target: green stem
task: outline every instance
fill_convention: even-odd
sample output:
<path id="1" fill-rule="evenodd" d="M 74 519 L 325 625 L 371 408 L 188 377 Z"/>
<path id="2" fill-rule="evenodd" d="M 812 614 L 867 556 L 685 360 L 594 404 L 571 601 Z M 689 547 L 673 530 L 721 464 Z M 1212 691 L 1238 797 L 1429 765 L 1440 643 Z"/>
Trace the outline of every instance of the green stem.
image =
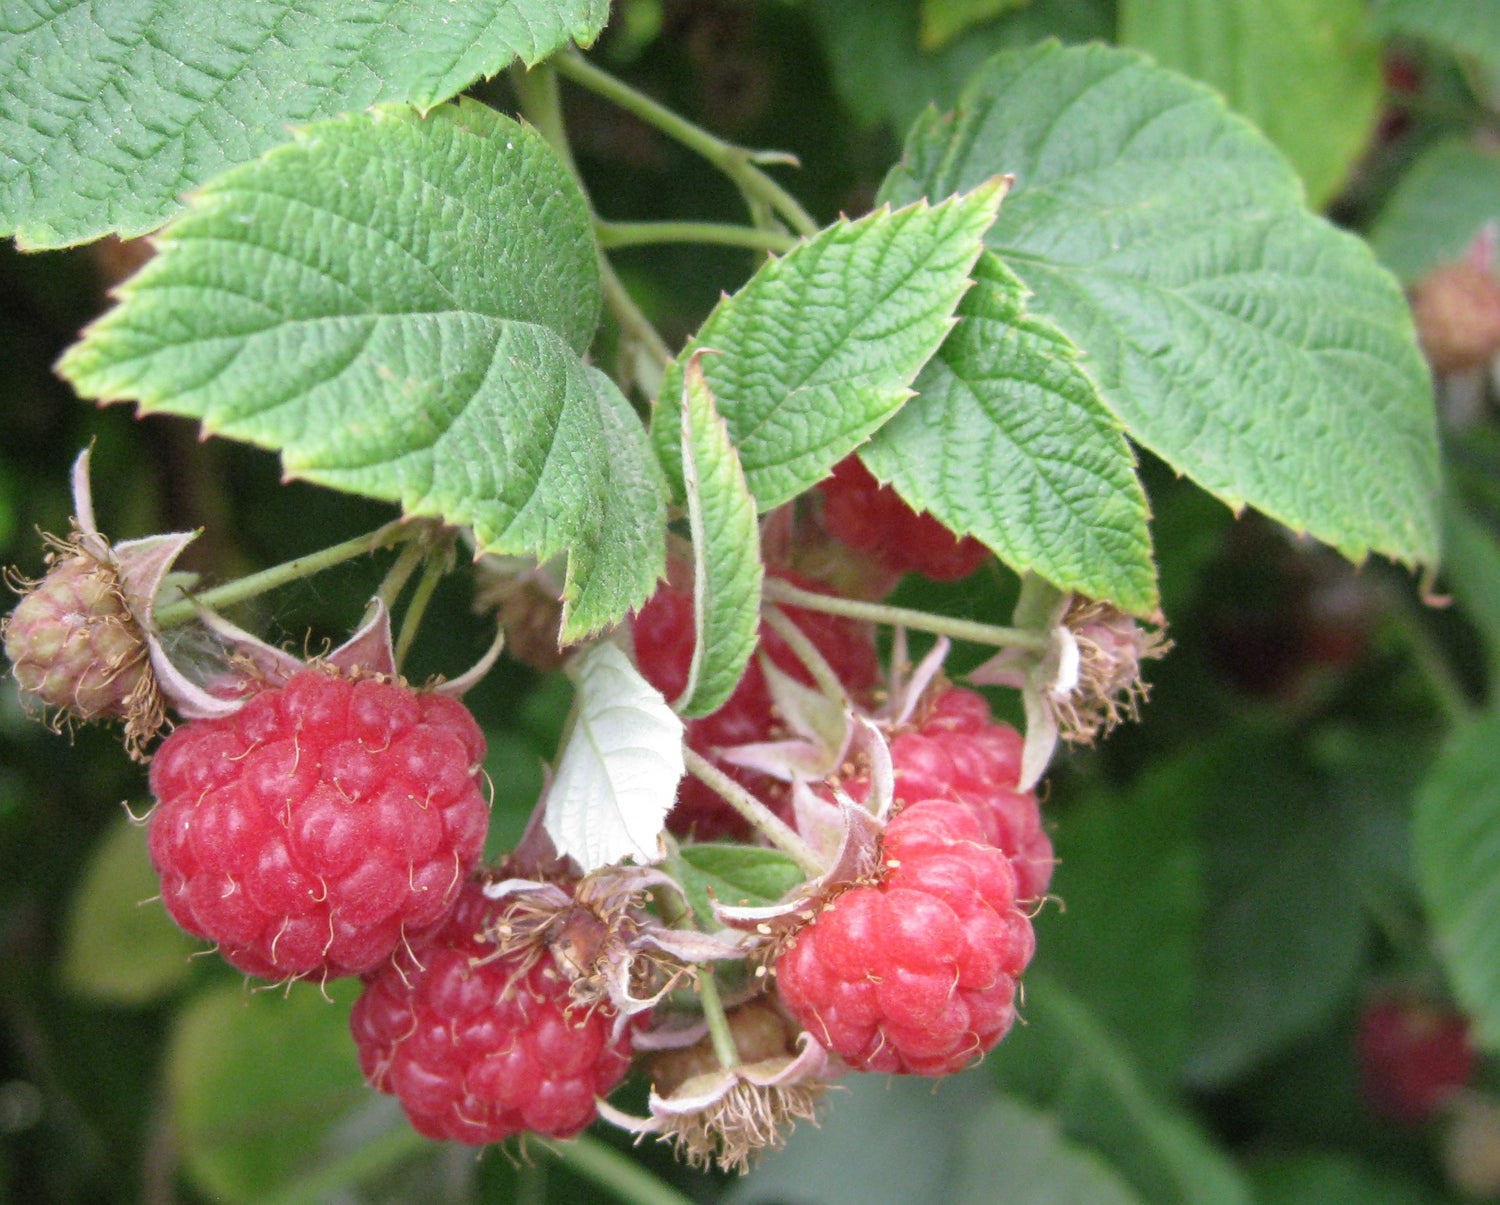
<path id="1" fill-rule="evenodd" d="M 752 794 L 691 748 L 684 748 L 685 763 L 688 771 L 708 785 L 753 826 L 796 862 L 808 875 L 815 877 L 823 874 L 827 867 L 812 848 L 792 829 Z"/>
<path id="2" fill-rule="evenodd" d="M 631 1159 L 603 1141 L 587 1134 L 568 1141 L 540 1139 L 539 1144 L 559 1162 L 581 1176 L 608 1190 L 619 1199 L 635 1205 L 694 1205 L 692 1200 L 642 1168 Z"/>
<path id="3" fill-rule="evenodd" d="M 166 606 L 154 613 L 154 621 L 158 627 L 163 628 L 189 621 L 197 616 L 199 606 L 218 609 L 237 603 L 383 547 L 414 538 L 422 530 L 402 520 L 396 520 L 374 531 L 312 554 L 277 565 Z"/>
<path id="4" fill-rule="evenodd" d="M 421 541 L 413 541 L 405 547 L 387 572 L 378 589 L 376 595 L 385 605 L 388 611 L 393 609 L 395 603 L 411 576 L 426 555 L 426 550 Z"/>
<path id="5" fill-rule="evenodd" d="M 261 1200 L 261 1205 L 316 1205 L 339 1190 L 368 1179 L 431 1147 L 431 1143 L 403 1123 L 397 1128 L 379 1136 L 346 1155 L 321 1164 L 313 1171 Z"/>
<path id="6" fill-rule="evenodd" d="M 711 244 L 782 253 L 794 248 L 800 240 L 793 236 L 776 231 L 728 223 L 680 221 L 632 222 L 610 222 L 601 220 L 596 222 L 595 230 L 600 246 L 606 250 L 669 243 L 694 243 Z"/>
<path id="7" fill-rule="evenodd" d="M 1403 592 L 1392 588 L 1388 593 L 1390 604 L 1387 610 L 1431 692 L 1434 700 L 1450 723 L 1456 726 L 1473 719 L 1477 712 L 1439 645 Z"/>
<path id="8" fill-rule="evenodd" d="M 660 385 L 660 368 L 669 364 L 674 357 L 663 339 L 630 294 L 604 254 L 604 242 L 600 237 L 599 268 L 603 299 L 626 339 L 641 347 L 646 354 L 646 364 L 632 366 L 631 373 L 648 396 L 655 397 Z M 539 131 L 561 158 L 588 201 L 588 196 L 567 136 L 554 63 L 559 63 L 560 57 L 527 70 L 517 66 L 509 73 L 522 113 Z M 596 221 L 596 230 L 608 224 Z"/>
<path id="9" fill-rule="evenodd" d="M 787 644 L 811 674 L 817 686 L 827 698 L 847 709 L 849 698 L 837 674 L 813 642 L 779 607 L 772 605 L 762 606 L 762 618 Z"/>
<path id="10" fill-rule="evenodd" d="M 722 1068 L 732 1070 L 740 1065 L 741 1059 L 711 969 L 705 967 L 698 975 L 698 990 L 705 1020 L 708 1026 L 714 1052 Z"/>
<path id="11" fill-rule="evenodd" d="M 1015 647 L 1041 651 L 1046 646 L 1046 633 L 1022 628 L 1005 627 L 933 614 L 906 608 L 839 597 L 803 590 L 783 580 L 767 576 L 764 585 L 764 596 L 773 601 L 806 609 L 893 626 L 901 626 L 974 643 L 1002 647 Z"/>
<path id="12" fill-rule="evenodd" d="M 635 341 L 646 353 L 650 364 L 657 366 L 655 382 L 641 379 L 642 388 L 648 396 L 655 397 L 660 387 L 661 370 L 674 359 L 672 352 L 659 333 L 638 305 L 605 257 L 601 253 L 600 260 L 601 284 L 605 303 L 626 337 Z"/>
<path id="13" fill-rule="evenodd" d="M 429 550 L 422 575 L 405 612 L 395 647 L 395 659 L 398 667 L 402 664 L 416 635 L 426 609 L 440 581 L 451 567 L 450 556 L 452 544 L 450 539 L 444 548 Z"/>
<path id="14" fill-rule="evenodd" d="M 694 124 L 573 52 L 556 55 L 550 62 L 559 74 L 609 100 L 699 154 L 734 182 L 749 202 L 759 201 L 768 206 L 799 234 L 810 235 L 818 230 L 818 225 L 798 202 L 773 179 L 756 166 L 756 161 L 775 160 L 776 156 L 759 155 L 725 141 Z"/>

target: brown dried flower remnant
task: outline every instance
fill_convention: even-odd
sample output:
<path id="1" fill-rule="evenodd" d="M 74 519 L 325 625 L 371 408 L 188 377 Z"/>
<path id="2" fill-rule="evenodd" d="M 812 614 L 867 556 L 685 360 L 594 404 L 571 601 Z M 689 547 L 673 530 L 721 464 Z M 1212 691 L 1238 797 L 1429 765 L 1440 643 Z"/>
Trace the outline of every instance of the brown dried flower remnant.
<path id="1" fill-rule="evenodd" d="M 826 1091 L 829 1059 L 826 1051 L 806 1033 L 800 1034 L 772 1003 L 761 998 L 729 1011 L 728 1020 L 741 1061 L 731 1069 L 720 1065 L 709 1037 L 703 1036 L 690 1046 L 654 1054 L 649 1064 L 653 1078 L 648 1118 L 634 1118 L 600 1101 L 600 1116 L 639 1135 L 657 1134 L 692 1166 L 746 1172 L 753 1154 L 782 1146 L 797 1120 L 815 1120 L 816 1109 Z"/>

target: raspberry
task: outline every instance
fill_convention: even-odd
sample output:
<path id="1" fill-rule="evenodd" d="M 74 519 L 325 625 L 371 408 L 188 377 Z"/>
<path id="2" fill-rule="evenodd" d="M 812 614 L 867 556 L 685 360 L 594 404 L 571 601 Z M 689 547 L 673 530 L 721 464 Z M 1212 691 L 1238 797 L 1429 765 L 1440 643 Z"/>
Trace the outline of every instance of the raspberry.
<path id="1" fill-rule="evenodd" d="M 228 718 L 188 722 L 164 741 L 151 768 L 151 787 L 159 803 L 150 820 L 150 849 L 168 912 L 187 931 L 217 942 L 226 960 L 249 973 L 269 978 L 358 975 L 384 962 L 401 942 L 441 923 L 478 858 L 486 835 L 488 806 L 478 784 L 485 749 L 483 737 L 468 710 L 454 699 L 371 678 L 345 678 L 325 669 L 308 668 L 279 686 L 262 690 Z"/>
<path id="2" fill-rule="evenodd" d="M 149 678 L 146 643 L 120 589 L 116 572 L 111 565 L 81 551 L 55 560 L 47 575 L 22 598 L 4 624 L 4 648 L 21 691 L 83 722 L 105 717 L 124 718 L 131 712 L 131 698 Z"/>
<path id="3" fill-rule="evenodd" d="M 1031 921 L 1016 906 L 1014 873 L 1006 856 L 985 842 L 972 810 L 955 800 L 939 799 L 912 803 L 889 823 L 883 838 L 884 875 L 877 883 L 846 889 L 800 930 L 775 965 L 781 1000 L 815 1038 L 858 1070 L 938 1076 L 957 1072 L 997 1043 L 1015 1019 L 1016 980 L 1035 951 Z"/>
<path id="4" fill-rule="evenodd" d="M 692 593 L 664 584 L 632 619 L 637 662 L 644 677 L 670 700 L 676 698 L 685 687 L 695 643 Z M 771 739 L 775 730 L 771 694 L 759 661 L 753 657 L 736 689 L 724 705 L 710 715 L 686 722 L 686 744 L 706 757 L 712 757 L 715 749 Z M 853 698 L 868 694 L 880 675 L 871 630 L 864 623 L 788 606 L 785 613 L 813 641 Z M 683 780 L 668 825 L 674 833 L 705 838 L 749 835 L 743 821 L 705 784 L 690 776 Z M 814 681 L 791 648 L 767 624 L 760 628 L 760 647 L 777 667 L 809 686 Z M 774 806 L 786 797 L 785 787 L 768 776 L 716 762 L 727 774 Z M 770 572 L 804 589 L 826 592 L 819 584 L 780 568 Z"/>
<path id="5" fill-rule="evenodd" d="M 958 580 L 971 574 L 988 556 L 988 548 L 972 537 L 959 538 L 930 514 L 913 510 L 891 487 L 882 486 L 854 454 L 834 466 L 833 474 L 817 486 L 823 497 L 823 524 L 830 534 L 851 547 L 873 554 L 886 568 L 901 574 L 912 570 L 938 581 Z"/>
<path id="6" fill-rule="evenodd" d="M 367 976 L 350 1018 L 363 1072 L 372 1087 L 397 1096 L 414 1128 L 427 1137 L 477 1145 L 499 1141 L 524 1129 L 557 1138 L 573 1137 L 596 1117 L 595 1097 L 608 1094 L 624 1075 L 630 1063 L 630 1032 L 610 1038 L 614 1014 L 606 1005 L 587 1010 L 571 1007 L 569 983 L 546 950 L 499 955 L 481 935 L 501 906 L 485 898 L 480 882 L 466 883 L 451 917 L 412 958 L 394 960 Z"/>
<path id="7" fill-rule="evenodd" d="M 961 802 L 973 811 L 983 839 L 1010 858 L 1015 874 L 1019 901 L 1038 901 L 1047 891 L 1054 863 L 1052 844 L 1042 825 L 1036 793 L 1016 791 L 1024 739 L 1013 727 L 993 720 L 987 703 L 979 693 L 961 688 L 947 688 L 924 707 L 916 729 L 900 732 L 889 744 L 895 775 L 895 805 L 923 799 L 944 798 Z M 868 798 L 869 780 L 861 773 L 838 784 L 860 803 Z"/>
<path id="8" fill-rule="evenodd" d="M 1476 1055 L 1469 1041 L 1468 1019 L 1448 1008 L 1435 1003 L 1398 995 L 1377 1000 L 1368 1005 L 1360 1018 L 1357 1048 L 1364 1097 L 1376 1111 L 1400 1123 L 1414 1125 L 1430 1119 L 1451 1094 L 1468 1083 L 1475 1069 Z"/>

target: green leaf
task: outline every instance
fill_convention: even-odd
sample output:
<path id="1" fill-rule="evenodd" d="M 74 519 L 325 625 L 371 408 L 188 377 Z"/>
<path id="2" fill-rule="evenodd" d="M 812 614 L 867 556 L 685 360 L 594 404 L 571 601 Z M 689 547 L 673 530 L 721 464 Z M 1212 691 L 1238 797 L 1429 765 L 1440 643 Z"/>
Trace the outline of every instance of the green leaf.
<path id="1" fill-rule="evenodd" d="M 560 856 L 574 858 L 586 873 L 631 857 L 643 865 L 659 858 L 658 842 L 683 772 L 683 723 L 617 646 L 603 641 L 570 663 L 567 669 L 576 686 L 575 709 L 546 798 L 544 825 Z"/>
<path id="2" fill-rule="evenodd" d="M 755 499 L 751 495 L 735 449 L 702 370 L 700 358 L 688 362 L 681 408 L 682 465 L 695 560 L 694 605 L 696 636 L 687 684 L 675 708 L 685 716 L 703 716 L 716 710 L 731 696 L 759 642 L 760 597 L 763 574 Z"/>
<path id="3" fill-rule="evenodd" d="M 1438 951 L 1460 1004 L 1473 1020 L 1475 1041 L 1491 1051 L 1500 1051 L 1500 924 L 1500 861 L 1495 852 L 1500 846 L 1500 714 L 1490 714 L 1454 732 L 1418 793 L 1413 838 L 1419 884 L 1437 942 Z"/>
<path id="4" fill-rule="evenodd" d="M 1249 1191 L 1229 1157 L 1210 1142 L 1185 1114 L 1165 1104 L 1145 1086 L 1127 1053 L 1082 1002 L 1044 974 L 1033 970 L 1026 976 L 1026 1026 L 1017 1026 L 985 1064 L 1002 1088 L 1019 1094 L 1036 1106 L 1054 1112 L 1068 1137 L 1095 1150 L 1107 1158 L 1142 1198 L 1156 1205 L 1250 1205 Z"/>
<path id="5" fill-rule="evenodd" d="M 933 53 L 921 45 L 920 9 L 912 0 L 821 0 L 805 8 L 821 39 L 841 104 L 858 120 L 869 126 L 889 124 L 899 131 L 908 127 L 929 104 L 952 106 L 966 81 L 996 50 L 1027 46 L 1047 36 L 1070 42 L 1112 38 L 1116 24 L 1113 0 L 1034 0 L 996 19 L 962 32 Z"/>
<path id="6" fill-rule="evenodd" d="M 1068 1141 L 1055 1118 L 1045 1115 L 1011 1098 L 1000 1097 L 965 1121 L 957 1181 L 953 1194 L 943 1199 L 961 1205 L 1141 1205 L 1141 1199 L 1094 1152 Z"/>
<path id="7" fill-rule="evenodd" d="M 1258 1205 L 1439 1205 L 1451 1199 L 1422 1185 L 1404 1180 L 1340 1153 L 1287 1155 L 1260 1160 L 1250 1165 Z"/>
<path id="8" fill-rule="evenodd" d="M 1004 189 L 1000 181 L 987 179 L 965 195 L 931 206 L 920 202 L 892 212 L 884 208 L 856 221 L 839 221 L 781 257 L 768 261 L 738 293 L 722 300 L 667 373 L 653 423 L 653 435 L 664 462 L 674 463 L 680 438 L 678 409 L 686 363 L 702 348 L 721 353 L 704 359 L 703 374 L 718 403 L 753 496 L 763 512 L 783 503 L 814 484 L 895 412 L 910 394 L 912 381 L 946 336 Z"/>
<path id="9" fill-rule="evenodd" d="M 1361 821 L 1367 799 L 1338 790 L 1326 776 L 1312 772 L 1288 755 L 1286 736 L 1233 741 L 1206 750 L 1182 769 L 1181 784 L 1206 802 L 1202 824 L 1208 892 L 1202 936 L 1196 1039 L 1188 1070 L 1198 1083 L 1217 1084 L 1236 1076 L 1319 1025 L 1351 995 L 1365 952 L 1369 929 L 1361 901 L 1364 837 Z"/>
<path id="10" fill-rule="evenodd" d="M 520 58 L 532 65 L 572 39 L 591 42 L 608 19 L 608 0 L 419 0 L 379 13 L 358 0 L 225 0 L 102 0 L 86 5 L 8 5 L 0 15 L 0 137 L 8 153 L 0 163 L 0 235 L 16 234 L 24 246 L 45 247 L 77 243 L 113 231 L 129 236 L 155 229 L 179 209 L 181 196 L 226 169 L 285 141 L 287 127 L 398 100 L 429 108 Z"/>
<path id="11" fill-rule="evenodd" d="M 925 52 L 939 49 L 973 26 L 981 24 L 1009 11 L 1029 4 L 1033 0 L 921 0 L 920 7 L 921 24 L 920 46 Z"/>
<path id="12" fill-rule="evenodd" d="M 847 1075 L 839 1081 L 835 1099 L 816 1127 L 800 1125 L 782 1150 L 767 1150 L 754 1161 L 750 1173 L 730 1186 L 722 1199 L 725 1205 L 938 1205 L 949 1201 L 967 1136 L 959 1120 L 980 1113 L 997 1095 L 984 1074 L 967 1073 L 931 1080 L 910 1076 Z"/>
<path id="13" fill-rule="evenodd" d="M 1063 901 L 1063 909 L 1045 908 L 1036 920 L 1039 967 L 1074 991 L 1125 1044 L 1152 1083 L 1176 1083 L 1188 1046 L 1198 995 L 1197 953 L 1204 912 L 1204 880 L 1198 831 L 1200 803 L 1193 775 L 1170 765 L 1157 765 L 1127 797 L 1100 790 L 1064 811 L 1053 838 L 1059 859 L 1050 892 Z"/>
<path id="14" fill-rule="evenodd" d="M 190 210 L 159 237 L 160 253 L 121 290 L 121 300 L 63 359 L 59 368 L 86 397 L 138 400 L 141 410 L 201 418 L 206 431 L 280 450 L 287 475 L 400 503 L 406 512 L 473 526 L 481 550 L 548 558 L 569 550 L 563 637 L 571 641 L 615 621 L 649 594 L 664 565 L 665 489 L 639 423 L 618 389 L 579 358 L 592 337 L 600 304 L 597 263 L 587 206 L 563 164 L 534 130 L 467 101 L 421 118 L 407 107 L 388 107 L 302 130 L 296 141 L 219 178 L 196 195 Z"/>
<path id="15" fill-rule="evenodd" d="M 1332 198 L 1367 145 L 1376 122 L 1382 96 L 1378 43 L 1369 35 L 1365 0 L 1122 0 L 1119 42 L 1149 53 L 1160 64 L 1218 88 L 1233 109 L 1252 120 L 1288 158 L 1301 177 L 1314 204 L 1319 208 Z"/>
<path id="16" fill-rule="evenodd" d="M 695 912 L 704 919 L 712 916 L 711 901 L 738 906 L 768 906 L 777 902 L 807 876 L 786 854 L 773 849 L 729 844 L 688 844 L 680 848 L 684 885 Z"/>
<path id="17" fill-rule="evenodd" d="M 882 193 L 891 202 L 949 195 L 1001 171 L 1014 172 L 1018 184 L 985 239 L 1033 292 L 1030 311 L 1055 323 L 1085 354 L 1089 372 L 1130 435 L 1235 508 L 1248 504 L 1359 559 L 1371 550 L 1411 562 L 1433 562 L 1438 544 L 1438 458 L 1429 383 L 1403 295 L 1362 243 L 1306 211 L 1297 179 L 1272 147 L 1210 91 L 1122 49 L 1049 45 L 997 56 L 972 82 L 955 114 L 919 121 Z"/>
<path id="18" fill-rule="evenodd" d="M 1492 79 L 1500 78 L 1500 14 L 1488 0 L 1379 0 L 1374 15 L 1376 27 L 1387 33 L 1418 37 L 1427 40 L 1458 57 L 1475 60 Z"/>
<path id="19" fill-rule="evenodd" d="M 1452 138 L 1430 146 L 1407 170 L 1372 228 L 1371 241 L 1382 261 L 1406 283 L 1414 283 L 1439 264 L 1459 259 L 1475 235 L 1488 223 L 1500 223 L 1500 155 L 1471 143 L 1468 139 Z"/>
<path id="20" fill-rule="evenodd" d="M 349 1113 L 369 1101 L 348 1027 L 348 1011 L 359 986 L 348 980 L 327 984 L 328 1000 L 317 985 L 294 983 L 284 992 L 252 992 L 234 985 L 199 996 L 176 1018 L 167 1055 L 167 1075 L 174 1105 L 175 1138 L 188 1170 L 205 1195 L 228 1202 L 259 1202 L 324 1159 Z"/>
<path id="21" fill-rule="evenodd" d="M 151 1002 L 181 986 L 190 976 L 190 958 L 203 944 L 176 926 L 156 899 L 161 887 L 149 860 L 145 827 L 122 814 L 105 832 L 92 852 L 81 882 L 74 891 L 66 926 L 61 968 L 62 980 L 76 993 L 112 1004 L 137 1005 Z"/>
<path id="22" fill-rule="evenodd" d="M 976 284 L 959 305 L 959 323 L 916 381 L 916 394 L 860 453 L 871 469 L 918 509 L 927 510 L 956 533 L 978 536 L 1017 572 L 1035 571 L 1062 588 L 1109 600 L 1134 613 L 1148 613 L 1157 602 L 1146 498 L 1135 473 L 1134 458 L 1116 420 L 1077 361 L 1076 349 L 1051 323 L 1026 314 L 1024 286 L 995 255 L 986 252 L 975 269 Z"/>
<path id="23" fill-rule="evenodd" d="M 1444 578 L 1450 585 L 1466 616 L 1478 629 L 1487 655 L 1488 669 L 1487 679 L 1491 694 L 1500 696 L 1500 537 L 1455 498 L 1450 497 L 1447 507 L 1444 540 Z"/>

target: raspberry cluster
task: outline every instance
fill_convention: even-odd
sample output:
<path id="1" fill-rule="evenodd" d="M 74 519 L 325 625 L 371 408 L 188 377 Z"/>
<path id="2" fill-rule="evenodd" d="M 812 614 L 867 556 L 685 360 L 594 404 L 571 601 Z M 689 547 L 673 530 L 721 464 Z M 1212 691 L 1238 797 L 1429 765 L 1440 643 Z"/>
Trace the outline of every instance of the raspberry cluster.
<path id="1" fill-rule="evenodd" d="M 354 976 L 382 964 L 401 943 L 442 922 L 483 850 L 489 807 L 479 784 L 485 741 L 468 710 L 454 699 L 371 678 L 352 678 L 310 667 L 280 686 L 260 690 L 229 718 L 188 722 L 167 737 L 151 766 L 150 783 L 158 804 L 150 817 L 149 844 L 167 910 L 185 930 L 218 943 L 222 956 L 249 974 L 270 978 Z"/>
<path id="2" fill-rule="evenodd" d="M 1015 874 L 1005 854 L 986 842 L 973 810 L 952 799 L 931 799 L 909 805 L 889 823 L 883 837 L 879 880 L 838 893 L 800 932 L 774 964 L 781 1000 L 817 1040 L 858 1070 L 938 1076 L 956 1072 L 993 1047 L 1014 1023 L 1017 979 L 1035 951 L 1031 922 L 1017 904 Z"/>
<path id="3" fill-rule="evenodd" d="M 777 808 L 785 801 L 785 789 L 771 778 L 718 760 L 715 755 L 719 749 L 771 739 L 777 733 L 770 690 L 758 660 L 752 657 L 738 686 L 728 700 L 712 714 L 686 722 L 686 745 L 719 765 L 727 774 Z M 691 592 L 664 584 L 633 618 L 632 626 L 637 661 L 644 677 L 668 699 L 675 699 L 685 688 L 695 644 L 693 602 Z M 823 655 L 853 698 L 863 697 L 876 685 L 880 672 L 871 631 L 865 623 L 789 606 L 785 613 Z M 748 836 L 744 822 L 706 785 L 690 776 L 683 780 L 667 826 L 675 833 L 705 839 Z M 811 687 L 814 679 L 794 652 L 773 629 L 762 624 L 759 649 L 782 671 Z M 828 592 L 820 584 L 783 569 L 770 569 L 771 574 L 809 591 Z"/>
<path id="4" fill-rule="evenodd" d="M 623 1077 L 631 1062 L 629 1030 L 612 1036 L 614 1014 L 606 1007 L 578 1009 L 569 995 L 569 982 L 547 949 L 499 955 L 483 935 L 498 910 L 476 879 L 467 882 L 447 923 L 408 956 L 393 960 L 368 975 L 350 1017 L 363 1074 L 372 1086 L 397 1097 L 414 1128 L 430 1138 L 478 1145 L 500 1141 L 523 1130 L 562 1139 L 576 1135 L 596 1117 L 596 1097 L 607 1095 Z"/>
<path id="5" fill-rule="evenodd" d="M 837 463 L 830 477 L 817 485 L 823 499 L 822 520 L 827 533 L 846 545 L 873 555 L 884 567 L 895 573 L 916 572 L 937 581 L 958 580 L 971 574 L 988 556 L 988 548 L 972 537 L 959 538 L 928 513 L 915 511 L 890 486 L 882 486 L 854 454 Z"/>

